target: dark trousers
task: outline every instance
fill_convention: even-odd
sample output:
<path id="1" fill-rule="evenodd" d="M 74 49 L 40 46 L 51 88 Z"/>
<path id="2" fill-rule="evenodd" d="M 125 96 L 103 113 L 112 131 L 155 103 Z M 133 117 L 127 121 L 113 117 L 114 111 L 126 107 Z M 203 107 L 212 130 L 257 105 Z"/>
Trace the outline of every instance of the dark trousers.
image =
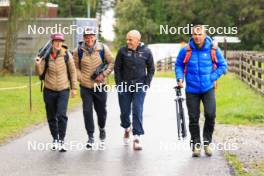
<path id="1" fill-rule="evenodd" d="M 205 119 L 203 131 L 203 137 L 204 145 L 209 145 L 212 141 L 212 135 L 214 130 L 216 113 L 216 102 L 214 89 L 210 89 L 210 90 L 204 93 L 200 94 L 196 94 L 186 93 L 187 106 L 188 110 L 189 120 L 189 128 L 191 136 L 191 143 L 194 144 L 201 144 L 200 135 L 199 119 L 200 115 L 200 102 L 202 101 L 204 108 L 204 113 Z"/>
<path id="2" fill-rule="evenodd" d="M 67 113 L 67 109 L 69 97 L 69 90 L 58 91 L 54 91 L 44 88 L 44 90 L 43 94 L 48 122 L 50 131 L 52 136 L 54 140 L 64 140 L 66 132 L 68 118 L 66 114 Z"/>
<path id="3" fill-rule="evenodd" d="M 143 125 L 143 116 L 142 118 L 143 110 L 143 106 L 146 93 L 145 91 L 141 90 L 137 92 L 118 92 L 119 104 L 121 112 L 120 119 L 121 117 L 121 126 L 126 129 L 126 128 L 130 127 L 131 124 L 130 119 L 131 110 L 131 106 L 132 104 L 133 123 L 132 121 L 133 131 L 133 135 L 142 135 L 144 134 Z"/>
<path id="4" fill-rule="evenodd" d="M 81 96 L 83 104 L 83 113 L 85 125 L 86 130 L 89 137 L 93 137 L 94 129 L 93 110 L 93 105 L 97 115 L 98 123 L 99 128 L 104 128 L 106 123 L 107 112 L 106 107 L 107 96 L 107 92 L 103 90 L 103 91 L 96 90 L 88 88 L 82 87 L 81 88 Z"/>

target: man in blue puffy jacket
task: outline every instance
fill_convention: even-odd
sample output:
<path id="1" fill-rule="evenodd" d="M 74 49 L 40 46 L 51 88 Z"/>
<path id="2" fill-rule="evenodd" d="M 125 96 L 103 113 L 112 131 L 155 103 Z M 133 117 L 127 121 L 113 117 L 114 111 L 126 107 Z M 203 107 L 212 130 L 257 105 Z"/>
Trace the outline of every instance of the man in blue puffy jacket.
<path id="1" fill-rule="evenodd" d="M 212 148 L 210 145 L 212 141 L 212 136 L 214 129 L 216 113 L 216 103 L 214 87 L 214 82 L 219 79 L 221 75 L 225 73 L 227 69 L 227 64 L 219 48 L 214 47 L 214 45 L 210 37 L 207 36 L 205 28 L 201 25 L 193 26 L 192 36 L 189 42 L 188 46 L 181 49 L 177 58 L 175 65 L 175 70 L 177 82 L 178 86 L 183 87 L 184 77 L 186 84 L 186 99 L 188 111 L 189 119 L 189 128 L 191 136 L 191 145 L 193 153 L 193 157 L 199 157 L 201 152 L 201 148 L 200 129 L 199 125 L 200 107 L 200 102 L 202 101 L 204 108 L 204 113 L 205 119 L 203 131 L 203 142 L 205 153 L 208 157 L 212 155 Z M 214 62 L 212 55 L 212 49 L 215 49 L 215 55 L 217 59 Z M 186 62 L 186 54 L 190 56 Z"/>

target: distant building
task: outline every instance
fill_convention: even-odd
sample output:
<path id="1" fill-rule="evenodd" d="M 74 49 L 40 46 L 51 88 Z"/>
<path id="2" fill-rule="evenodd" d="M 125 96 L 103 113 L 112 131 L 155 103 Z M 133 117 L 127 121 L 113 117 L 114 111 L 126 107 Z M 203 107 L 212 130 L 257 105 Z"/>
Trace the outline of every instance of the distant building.
<path id="1" fill-rule="evenodd" d="M 81 41 L 83 37 L 83 33 L 78 32 L 77 28 L 83 28 L 87 26 L 98 27 L 97 19 L 91 18 L 57 18 L 58 8 L 58 4 L 41 2 L 34 6 L 38 9 L 36 18 L 25 22 L 21 19 L 18 20 L 19 26 L 17 33 L 16 41 L 15 60 L 15 72 L 28 73 L 30 66 L 33 66 L 34 62 L 33 60 L 36 56 L 39 50 L 46 42 L 50 40 L 50 34 L 59 32 L 64 33 L 65 37 L 65 42 L 70 50 L 77 47 L 79 41 Z M 6 33 L 8 25 L 8 16 L 10 4 L 10 0 L 0 0 L 0 70 L 3 64 L 5 48 Z M 20 1 L 22 6 L 24 1 Z"/>
<path id="2" fill-rule="evenodd" d="M 15 60 L 15 72 L 25 73 L 29 73 L 29 66 L 34 64 L 33 60 L 36 56 L 40 48 L 49 40 L 50 40 L 50 36 L 52 31 L 44 32 L 43 34 L 35 33 L 37 34 L 28 33 L 28 28 L 28 24 L 24 24 L 21 24 L 19 29 L 17 33 L 17 44 Z M 35 20 L 29 23 L 32 26 L 36 26 L 37 32 L 39 28 L 40 29 L 51 28 L 56 29 L 70 28 L 71 25 L 83 28 L 86 26 L 92 26 L 97 27 L 97 20 L 92 18 L 36 18 Z M 0 70 L 2 67 L 4 57 L 5 47 L 5 36 L 7 28 L 7 18 L 0 18 Z M 77 33 L 77 31 L 72 31 L 72 34 L 70 33 L 69 34 L 65 33 L 65 42 L 68 46 L 70 50 L 77 47 L 79 41 L 81 41 L 83 37 L 82 33 Z M 69 29 L 64 32 L 70 32 Z M 58 28 L 55 26 L 60 26 Z"/>
<path id="3" fill-rule="evenodd" d="M 172 61 L 176 61 L 175 60 L 178 55 L 179 50 L 181 49 L 183 45 L 179 43 L 158 43 L 156 44 L 149 44 L 148 47 L 152 51 L 153 57 L 155 63 L 160 60 L 167 58 L 172 58 Z"/>
<path id="4" fill-rule="evenodd" d="M 9 6 L 9 0 L 0 0 L 0 17 L 2 18 L 3 17 L 7 17 L 8 16 Z"/>
<path id="5" fill-rule="evenodd" d="M 58 13 L 58 6 L 57 4 L 49 3 L 44 4 L 43 2 L 39 2 L 38 5 L 40 9 L 38 12 L 37 17 L 42 18 L 56 18 Z M 8 17 L 9 9 L 9 4 L 10 4 L 9 0 L 0 0 L 0 18 L 6 18 Z M 47 9 L 45 10 L 43 10 L 43 6 L 47 7 Z"/>

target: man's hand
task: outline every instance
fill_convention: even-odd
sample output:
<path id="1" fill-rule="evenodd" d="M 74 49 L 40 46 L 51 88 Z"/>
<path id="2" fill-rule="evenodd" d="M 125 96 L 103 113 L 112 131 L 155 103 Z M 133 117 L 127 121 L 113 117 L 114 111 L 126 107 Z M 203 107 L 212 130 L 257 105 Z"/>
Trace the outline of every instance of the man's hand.
<path id="1" fill-rule="evenodd" d="M 38 65 L 40 64 L 42 59 L 40 57 L 36 57 L 35 60 L 35 64 Z"/>
<path id="2" fill-rule="evenodd" d="M 181 88 L 185 87 L 183 85 L 183 80 L 181 79 L 179 79 L 177 83 L 177 85 Z"/>
<path id="3" fill-rule="evenodd" d="M 73 89 L 72 91 L 71 89 L 71 97 L 74 98 L 77 94 L 77 90 Z"/>
<path id="4" fill-rule="evenodd" d="M 102 83 L 103 82 L 105 77 L 103 76 L 105 75 L 101 74 L 97 76 L 95 81 L 99 83 Z"/>

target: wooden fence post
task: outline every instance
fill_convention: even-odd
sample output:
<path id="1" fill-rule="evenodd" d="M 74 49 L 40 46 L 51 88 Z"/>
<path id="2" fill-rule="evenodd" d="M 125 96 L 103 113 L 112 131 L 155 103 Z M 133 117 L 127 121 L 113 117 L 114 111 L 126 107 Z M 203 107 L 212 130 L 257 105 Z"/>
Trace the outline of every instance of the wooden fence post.
<path id="1" fill-rule="evenodd" d="M 255 70 L 256 66 L 255 62 L 256 64 L 255 59 L 256 58 L 252 57 L 256 55 L 251 56 L 253 55 L 250 56 L 251 60 L 251 64 L 252 62 L 251 67 L 251 71 L 252 69 L 251 74 L 251 79 L 252 77 L 251 82 L 252 80 L 251 84 L 252 82 L 252 87 L 255 87 L 256 89 L 256 80 L 255 82 L 256 78 L 256 73 Z"/>
<path id="2" fill-rule="evenodd" d="M 257 66 L 258 73 L 258 77 L 257 77 L 259 81 L 258 82 L 258 87 L 259 91 L 262 91 L 262 83 L 261 85 L 262 81 L 261 83 L 262 77 L 262 71 L 263 71 L 261 66 L 262 66 L 261 62 L 262 61 L 258 60 L 258 68 Z"/>

